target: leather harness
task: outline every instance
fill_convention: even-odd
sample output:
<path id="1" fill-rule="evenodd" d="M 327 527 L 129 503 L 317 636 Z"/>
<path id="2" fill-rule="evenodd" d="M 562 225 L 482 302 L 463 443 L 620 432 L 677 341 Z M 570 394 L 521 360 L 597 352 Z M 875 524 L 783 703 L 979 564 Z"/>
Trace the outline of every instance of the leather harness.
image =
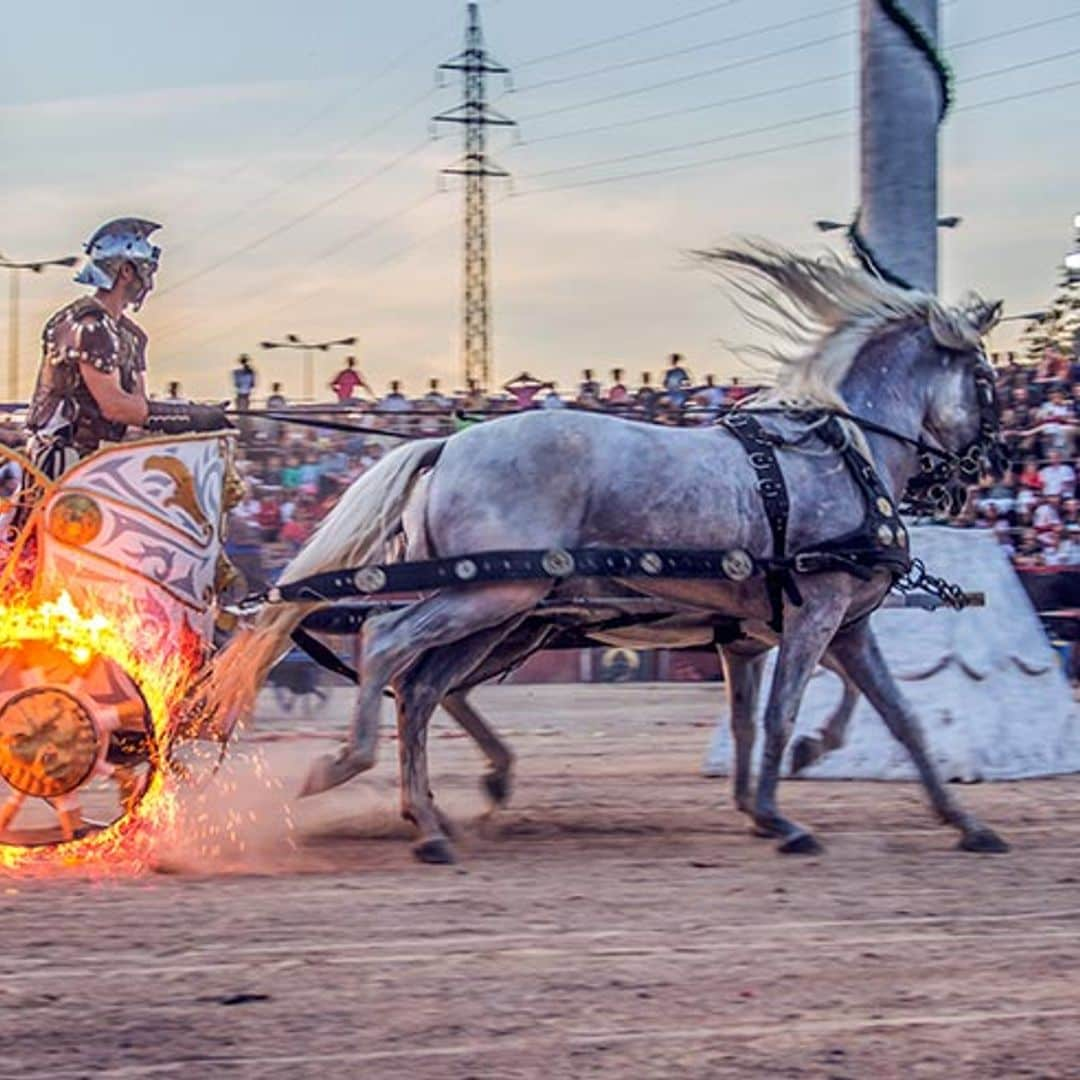
<path id="1" fill-rule="evenodd" d="M 251 603 L 318 602 L 428 591 L 446 587 L 508 581 L 563 580 L 573 577 L 709 579 L 742 582 L 759 573 L 764 576 L 771 612 L 770 627 L 782 633 L 784 598 L 796 606 L 803 601 L 794 575 L 842 570 L 866 581 L 879 569 L 887 569 L 896 583 L 912 568 L 908 536 L 892 498 L 871 462 L 855 447 L 836 416 L 826 415 L 795 442 L 765 429 L 751 411 L 734 411 L 720 422 L 742 445 L 752 468 L 772 538 L 772 552 L 767 556 L 754 556 L 744 550 L 601 548 L 490 551 L 467 556 L 382 564 L 324 572 L 272 588 L 247 600 Z M 787 541 L 790 501 L 776 450 L 803 444 L 812 434 L 839 453 L 861 494 L 865 510 L 861 525 L 841 535 L 789 553 Z M 311 614 L 293 635 L 294 642 L 321 664 L 340 674 L 351 675 L 351 670 L 308 632 L 356 633 L 372 608 L 347 606 Z"/>

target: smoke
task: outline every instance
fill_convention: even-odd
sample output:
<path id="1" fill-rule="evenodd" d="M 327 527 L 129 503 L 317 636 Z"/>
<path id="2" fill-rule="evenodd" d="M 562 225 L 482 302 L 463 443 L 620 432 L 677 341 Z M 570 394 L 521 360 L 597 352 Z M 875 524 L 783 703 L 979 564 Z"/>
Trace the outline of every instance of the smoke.
<path id="1" fill-rule="evenodd" d="M 395 774 L 385 771 L 376 779 L 355 781 L 340 790 L 302 801 L 296 797 L 311 759 L 326 746 L 311 737 L 260 744 L 239 740 L 211 778 L 197 778 L 180 793 L 174 828 L 161 843 L 155 865 L 157 872 L 199 876 L 292 874 L 357 870 L 382 860 L 364 841 L 392 839 L 398 842 L 411 836 L 411 829 L 399 816 Z M 207 761 L 204 772 L 212 771 Z"/>

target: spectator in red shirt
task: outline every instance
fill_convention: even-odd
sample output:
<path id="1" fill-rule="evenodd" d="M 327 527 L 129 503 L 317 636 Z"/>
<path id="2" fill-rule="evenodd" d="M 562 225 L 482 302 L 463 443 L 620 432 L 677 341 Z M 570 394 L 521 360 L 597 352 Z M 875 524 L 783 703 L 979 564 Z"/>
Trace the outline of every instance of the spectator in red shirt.
<path id="1" fill-rule="evenodd" d="M 374 397 L 375 395 L 360 372 L 356 371 L 356 356 L 349 356 L 346 360 L 346 367 L 337 373 L 329 385 L 336 395 L 339 403 L 343 403 L 353 400 L 356 390 L 361 387 Z"/>
<path id="2" fill-rule="evenodd" d="M 1025 461 L 1018 478 L 1020 486 L 1030 488 L 1037 492 L 1041 492 L 1043 485 L 1043 481 L 1039 471 L 1037 459 L 1029 457 Z"/>
<path id="3" fill-rule="evenodd" d="M 623 381 L 624 369 L 616 368 L 611 371 L 612 384 L 607 391 L 605 397 L 606 403 L 612 405 L 625 405 L 629 400 L 629 392 Z"/>
<path id="4" fill-rule="evenodd" d="M 751 393 L 750 389 L 740 384 L 739 377 L 733 377 L 726 389 L 726 397 L 727 401 L 733 404 L 740 401 Z"/>
<path id="5" fill-rule="evenodd" d="M 281 498 L 278 493 L 266 493 L 260 500 L 256 518 L 264 542 L 275 542 L 282 525 Z"/>

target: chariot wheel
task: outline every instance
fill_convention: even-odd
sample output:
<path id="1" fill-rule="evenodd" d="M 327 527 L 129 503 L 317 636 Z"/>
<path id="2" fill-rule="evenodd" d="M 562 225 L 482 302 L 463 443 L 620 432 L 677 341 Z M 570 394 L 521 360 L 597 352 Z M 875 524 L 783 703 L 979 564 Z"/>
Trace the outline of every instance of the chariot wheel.
<path id="1" fill-rule="evenodd" d="M 115 660 L 93 655 L 82 662 L 49 642 L 29 641 L 0 651 L 0 845 L 53 846 L 71 842 L 110 826 L 135 810 L 146 791 L 158 757 L 150 710 L 135 680 Z"/>

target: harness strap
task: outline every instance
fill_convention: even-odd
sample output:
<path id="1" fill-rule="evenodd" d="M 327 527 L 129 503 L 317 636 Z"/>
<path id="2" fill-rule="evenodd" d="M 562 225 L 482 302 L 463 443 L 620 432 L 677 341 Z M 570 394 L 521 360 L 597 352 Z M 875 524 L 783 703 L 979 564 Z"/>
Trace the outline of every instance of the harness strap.
<path id="1" fill-rule="evenodd" d="M 302 650 L 313 660 L 324 668 L 358 685 L 360 681 L 357 671 L 344 661 L 340 659 L 334 651 L 310 634 L 305 628 L 301 626 L 292 631 L 291 638 L 294 644 Z"/>
<path id="2" fill-rule="evenodd" d="M 796 605 L 802 604 L 802 598 L 787 562 L 787 531 L 790 508 L 786 485 L 775 451 L 777 439 L 766 431 L 750 412 L 734 412 L 720 421 L 742 444 L 757 480 L 757 490 L 762 502 L 772 537 L 772 561 L 765 574 L 766 587 L 771 609 L 770 627 L 779 634 L 783 630 L 783 595 Z"/>
<path id="3" fill-rule="evenodd" d="M 905 574 L 911 565 L 908 535 L 892 498 L 873 465 L 846 437 L 838 420 L 833 416 L 818 432 L 821 438 L 839 451 L 862 496 L 865 512 L 863 523 L 853 530 L 815 545 L 812 549 L 796 556 L 797 569 L 801 566 L 808 571 L 826 568 L 843 569 L 865 580 L 869 579 L 875 570 L 884 567 L 890 570 L 895 578 Z"/>
<path id="4" fill-rule="evenodd" d="M 740 582 L 767 568 L 769 560 L 756 560 L 744 550 L 578 548 L 570 549 L 489 551 L 468 556 L 366 566 L 318 573 L 245 598 L 245 603 L 313 601 L 318 602 L 354 597 L 430 591 L 444 587 L 510 581 L 560 581 L 571 577 L 721 579 Z"/>

